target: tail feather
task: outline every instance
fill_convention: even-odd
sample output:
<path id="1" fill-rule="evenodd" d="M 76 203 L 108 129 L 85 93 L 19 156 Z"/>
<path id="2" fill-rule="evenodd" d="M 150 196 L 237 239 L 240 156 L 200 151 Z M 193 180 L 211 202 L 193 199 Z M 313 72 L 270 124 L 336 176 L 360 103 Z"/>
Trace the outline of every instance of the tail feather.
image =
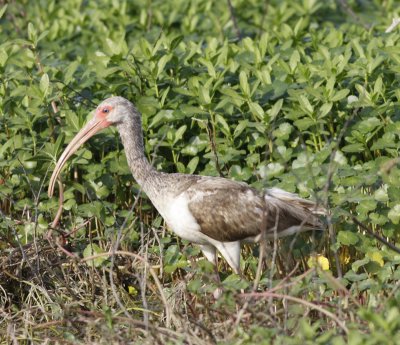
<path id="1" fill-rule="evenodd" d="M 272 188 L 266 190 L 266 195 L 273 197 L 286 202 L 292 203 L 305 208 L 312 212 L 313 214 L 320 215 L 327 215 L 327 210 L 321 205 L 311 200 L 307 200 L 300 197 L 297 194 L 288 192 L 278 188 Z"/>
<path id="2" fill-rule="evenodd" d="M 326 215 L 326 210 L 312 201 L 303 199 L 296 194 L 290 193 L 277 188 L 274 188 L 265 190 L 265 199 L 267 206 L 268 213 L 267 216 L 267 237 L 273 237 L 276 231 L 278 237 L 288 236 L 298 232 L 301 232 L 311 230 L 324 230 L 325 226 L 318 215 Z"/>

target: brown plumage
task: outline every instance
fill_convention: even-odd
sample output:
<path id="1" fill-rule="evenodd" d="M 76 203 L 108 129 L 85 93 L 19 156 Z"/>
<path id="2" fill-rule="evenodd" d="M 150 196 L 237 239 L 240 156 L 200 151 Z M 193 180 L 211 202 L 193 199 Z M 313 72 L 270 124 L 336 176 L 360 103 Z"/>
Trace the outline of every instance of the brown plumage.
<path id="1" fill-rule="evenodd" d="M 240 271 L 240 246 L 242 242 L 259 242 L 262 233 L 268 238 L 285 236 L 307 230 L 322 230 L 324 227 L 317 215 L 324 212 L 317 207 L 314 202 L 302 199 L 296 195 L 276 188 L 258 191 L 246 184 L 222 178 L 193 175 L 161 173 L 155 170 L 145 157 L 144 152 L 141 122 L 141 116 L 132 103 L 121 97 L 112 97 L 101 103 L 96 110 L 95 115 L 82 130 L 78 133 L 65 150 L 58 161 L 49 184 L 49 195 L 53 195 L 54 185 L 57 177 L 66 161 L 83 143 L 100 130 L 114 124 L 119 131 L 132 174 L 172 230 L 180 237 L 198 244 L 209 261 L 216 262 L 216 248 L 227 261 L 236 273 Z"/>
<path id="2" fill-rule="evenodd" d="M 189 197 L 188 208 L 200 226 L 201 232 L 212 238 L 222 242 L 243 241 L 254 242 L 254 237 L 258 236 L 263 225 L 263 217 L 265 217 L 266 238 L 273 237 L 276 230 L 277 237 L 281 237 L 283 232 L 293 226 L 301 226 L 304 230 L 319 229 L 323 226 L 319 219 L 310 213 L 315 204 L 310 202 L 302 203 L 300 198 L 293 194 L 285 193 L 286 200 L 279 199 L 283 192 L 277 189 L 260 192 L 246 184 L 221 178 L 209 178 L 200 179 L 185 191 Z"/>

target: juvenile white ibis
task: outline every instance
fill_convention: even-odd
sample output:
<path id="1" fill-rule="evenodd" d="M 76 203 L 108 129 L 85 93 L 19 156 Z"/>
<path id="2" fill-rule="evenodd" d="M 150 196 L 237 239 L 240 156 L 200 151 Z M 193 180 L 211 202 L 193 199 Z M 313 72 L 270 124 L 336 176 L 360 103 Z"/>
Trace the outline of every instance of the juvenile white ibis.
<path id="1" fill-rule="evenodd" d="M 235 273 L 239 273 L 240 265 L 240 250 L 242 241 L 252 243 L 260 241 L 263 231 L 266 238 L 282 237 L 306 230 L 320 230 L 324 227 L 317 215 L 321 211 L 314 202 L 303 199 L 294 194 L 275 188 L 260 192 L 246 184 L 223 178 L 175 173 L 169 174 L 157 171 L 147 160 L 144 153 L 141 119 L 141 115 L 131 102 L 121 97 L 111 97 L 102 102 L 97 108 L 93 117 L 79 132 L 68 145 L 58 161 L 50 181 L 48 193 L 52 197 L 56 179 L 66 161 L 82 144 L 99 131 L 114 124 L 119 131 L 129 166 L 133 176 L 171 229 L 182 238 L 199 245 L 206 258 L 212 262 L 216 263 L 216 249 L 224 257 Z"/>

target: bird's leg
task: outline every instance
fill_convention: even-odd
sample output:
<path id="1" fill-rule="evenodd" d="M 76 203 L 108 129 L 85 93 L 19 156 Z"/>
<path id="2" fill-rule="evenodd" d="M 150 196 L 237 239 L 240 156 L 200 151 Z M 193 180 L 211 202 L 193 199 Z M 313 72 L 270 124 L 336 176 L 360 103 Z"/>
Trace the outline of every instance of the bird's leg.
<path id="1" fill-rule="evenodd" d="M 207 259 L 209 262 L 213 263 L 215 276 L 215 279 L 218 285 L 221 285 L 221 281 L 219 276 L 217 258 L 216 252 L 216 248 L 214 246 L 210 245 L 200 245 L 200 249 L 201 249 L 203 254 Z M 217 299 L 221 296 L 222 292 L 222 290 L 219 286 L 213 293 L 214 298 Z"/>
<path id="2" fill-rule="evenodd" d="M 199 245 L 200 248 L 203 254 L 207 259 L 209 261 L 216 265 L 216 250 L 214 246 L 210 245 Z"/>
<path id="3" fill-rule="evenodd" d="M 219 251 L 231 267 L 235 274 L 239 275 L 241 279 L 243 278 L 240 269 L 240 257 L 241 243 L 240 241 L 236 241 L 234 242 L 219 242 L 216 246 Z M 241 289 L 241 293 L 245 293 L 243 289 Z M 238 304 L 236 308 L 239 308 Z"/>
<path id="4" fill-rule="evenodd" d="M 216 243 L 216 247 L 221 254 L 231 267 L 234 272 L 235 273 L 239 275 L 240 275 L 240 251 L 241 245 L 240 241 L 236 241 L 234 242 L 220 242 Z"/>

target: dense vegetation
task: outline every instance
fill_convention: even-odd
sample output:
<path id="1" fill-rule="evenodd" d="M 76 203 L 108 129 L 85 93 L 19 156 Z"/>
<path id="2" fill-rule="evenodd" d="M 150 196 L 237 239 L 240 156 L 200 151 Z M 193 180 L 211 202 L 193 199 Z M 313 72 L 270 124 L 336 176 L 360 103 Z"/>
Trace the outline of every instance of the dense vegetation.
<path id="1" fill-rule="evenodd" d="M 400 142 L 400 41 L 399 26 L 385 32 L 400 12 L 397 1 L 335 1 L 265 1 L 159 0 L 147 1 L 23 0 L 0 2 L 0 342 L 5 343 L 100 343 L 279 344 L 397 344 L 400 333 L 400 187 L 399 150 Z M 261 276 L 256 279 L 259 256 L 258 246 L 242 248 L 243 278 L 233 275 L 224 261 L 218 262 L 224 295 L 215 302 L 212 293 L 218 284 L 211 265 L 201 257 L 198 248 L 175 237 L 167 228 L 131 176 L 116 130 L 108 130 L 89 141 L 69 162 L 63 173 L 64 202 L 60 228 L 52 231 L 52 241 L 44 240 L 57 211 L 59 200 L 46 194 L 49 178 L 57 158 L 97 104 L 111 95 L 120 95 L 132 100 L 143 114 L 146 153 L 158 170 L 224 176 L 249 183 L 259 189 L 275 186 L 317 200 L 329 210 L 326 233 L 302 235 L 267 244 L 266 259 Z"/>

